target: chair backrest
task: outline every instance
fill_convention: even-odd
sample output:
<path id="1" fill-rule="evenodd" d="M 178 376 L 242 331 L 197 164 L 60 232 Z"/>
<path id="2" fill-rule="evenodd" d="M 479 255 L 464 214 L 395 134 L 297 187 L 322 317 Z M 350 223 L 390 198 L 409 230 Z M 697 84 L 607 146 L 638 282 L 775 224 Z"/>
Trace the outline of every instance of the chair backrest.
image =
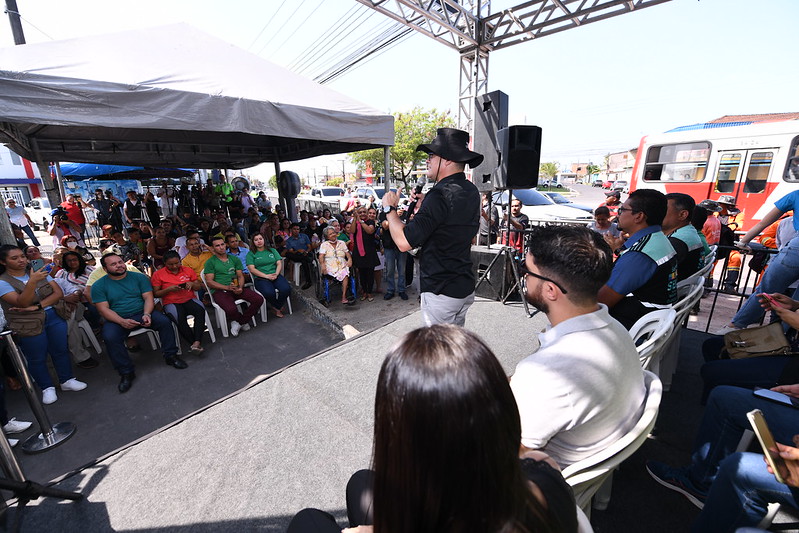
<path id="1" fill-rule="evenodd" d="M 645 315 L 635 323 L 630 330 L 630 334 L 636 346 L 642 368 L 648 370 L 652 361 L 669 339 L 672 329 L 675 325 L 677 314 L 674 309 L 659 309 Z"/>
<path id="2" fill-rule="evenodd" d="M 682 294 L 681 299 L 671 307 L 677 312 L 676 323 L 678 325 L 682 324 L 691 309 L 701 297 L 704 289 L 704 278 L 697 278 L 692 285 L 682 287 L 678 287 L 678 295 Z"/>
<path id="3" fill-rule="evenodd" d="M 678 290 L 678 294 L 686 287 L 693 285 L 697 279 L 704 279 L 713 267 L 713 262 L 711 262 L 706 264 L 698 271 L 689 277 L 683 280 L 678 282 L 677 286 Z"/>
<path id="4" fill-rule="evenodd" d="M 584 510 L 589 508 L 591 499 L 601 485 L 617 466 L 634 453 L 644 442 L 654 426 L 657 416 L 662 395 L 662 385 L 660 380 L 654 373 L 644 370 L 644 379 L 646 390 L 643 413 L 633 428 L 626 434 L 603 450 L 590 457 L 566 467 L 562 473 L 567 483 L 572 487 L 577 505 Z"/>
<path id="5" fill-rule="evenodd" d="M 205 270 L 203 269 L 199 277 L 200 277 L 211 302 L 214 307 L 218 307 L 218 306 L 214 300 L 213 295 L 207 283 L 207 281 L 205 275 Z"/>

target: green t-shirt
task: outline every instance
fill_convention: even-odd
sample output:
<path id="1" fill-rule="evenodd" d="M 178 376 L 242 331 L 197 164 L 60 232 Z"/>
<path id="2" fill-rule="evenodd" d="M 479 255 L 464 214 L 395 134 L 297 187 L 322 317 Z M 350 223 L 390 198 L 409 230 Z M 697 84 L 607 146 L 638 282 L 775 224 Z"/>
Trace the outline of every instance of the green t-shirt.
<path id="1" fill-rule="evenodd" d="M 142 273 L 128 271 L 124 278 L 115 280 L 109 276 L 105 276 L 95 282 L 91 287 L 91 295 L 93 303 L 108 302 L 110 309 L 122 317 L 129 317 L 143 312 L 144 304 L 143 293 L 153 291 L 149 278 Z"/>
<path id="2" fill-rule="evenodd" d="M 264 274 L 272 274 L 276 272 L 278 261 L 282 260 L 282 258 L 277 250 L 273 248 L 268 248 L 262 251 L 250 251 L 246 257 L 246 265 L 252 265 L 259 271 Z"/>
<path id="3" fill-rule="evenodd" d="M 214 274 L 214 282 L 224 285 L 230 285 L 233 279 L 236 279 L 236 270 L 243 270 L 243 266 L 239 258 L 227 253 L 228 261 L 223 263 L 215 254 L 206 261 L 204 268 L 205 274 Z M 211 293 L 215 292 L 212 288 Z"/>

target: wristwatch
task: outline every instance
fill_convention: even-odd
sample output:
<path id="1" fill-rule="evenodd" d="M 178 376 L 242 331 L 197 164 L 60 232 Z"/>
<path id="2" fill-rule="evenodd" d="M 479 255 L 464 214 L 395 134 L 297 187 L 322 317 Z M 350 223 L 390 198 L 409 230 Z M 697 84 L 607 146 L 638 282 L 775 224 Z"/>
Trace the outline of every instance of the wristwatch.
<path id="1" fill-rule="evenodd" d="M 396 207 L 392 205 L 384 205 L 383 208 L 384 213 L 388 214 L 390 211 L 395 210 L 396 210 Z"/>
<path id="2" fill-rule="evenodd" d="M 37 302 L 36 304 L 37 310 L 42 310 L 43 308 L 43 307 L 40 302 Z"/>

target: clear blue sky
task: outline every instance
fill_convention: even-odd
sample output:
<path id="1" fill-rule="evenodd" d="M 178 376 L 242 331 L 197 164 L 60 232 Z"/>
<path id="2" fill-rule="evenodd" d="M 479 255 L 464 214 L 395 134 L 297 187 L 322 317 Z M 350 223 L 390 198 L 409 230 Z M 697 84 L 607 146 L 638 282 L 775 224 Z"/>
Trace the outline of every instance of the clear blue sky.
<path id="1" fill-rule="evenodd" d="M 604 153 L 635 147 L 643 135 L 732 114 L 799 111 L 795 96 L 799 78 L 792 63 L 799 9 L 798 0 L 677 0 L 502 50 L 490 55 L 489 90 L 502 90 L 510 96 L 511 124 L 534 124 L 543 127 L 542 160 L 601 162 Z M 42 42 L 182 21 L 284 66 L 290 64 L 336 21 L 356 6 L 355 0 L 229 0 L 222 2 L 207 0 L 83 0 L 78 3 L 50 0 L 17 0 L 28 42 Z M 328 85 L 333 88 L 385 112 L 404 111 L 416 105 L 457 113 L 458 53 L 421 35 L 415 35 Z M 382 15 L 365 16 L 348 32 L 362 42 L 385 21 Z M 342 156 L 297 165 L 293 168 L 305 176 L 313 166 L 322 174 L 322 165 L 340 169 Z M 7 19 L 0 22 L 0 44 L 14 44 Z M 493 0 L 494 11 L 522 2 Z"/>

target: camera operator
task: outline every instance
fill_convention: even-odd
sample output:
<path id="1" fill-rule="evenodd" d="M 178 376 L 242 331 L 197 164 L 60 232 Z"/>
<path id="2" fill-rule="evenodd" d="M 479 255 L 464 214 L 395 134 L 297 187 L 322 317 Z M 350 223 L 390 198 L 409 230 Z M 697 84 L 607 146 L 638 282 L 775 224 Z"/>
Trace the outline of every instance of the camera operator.
<path id="1" fill-rule="evenodd" d="M 61 207 L 58 207 L 50 212 L 52 219 L 49 229 L 49 233 L 53 238 L 53 248 L 55 249 L 61 245 L 61 239 L 65 236 L 74 236 L 77 240 L 79 246 L 84 247 L 81 228 L 79 225 L 69 218 L 66 210 Z"/>

